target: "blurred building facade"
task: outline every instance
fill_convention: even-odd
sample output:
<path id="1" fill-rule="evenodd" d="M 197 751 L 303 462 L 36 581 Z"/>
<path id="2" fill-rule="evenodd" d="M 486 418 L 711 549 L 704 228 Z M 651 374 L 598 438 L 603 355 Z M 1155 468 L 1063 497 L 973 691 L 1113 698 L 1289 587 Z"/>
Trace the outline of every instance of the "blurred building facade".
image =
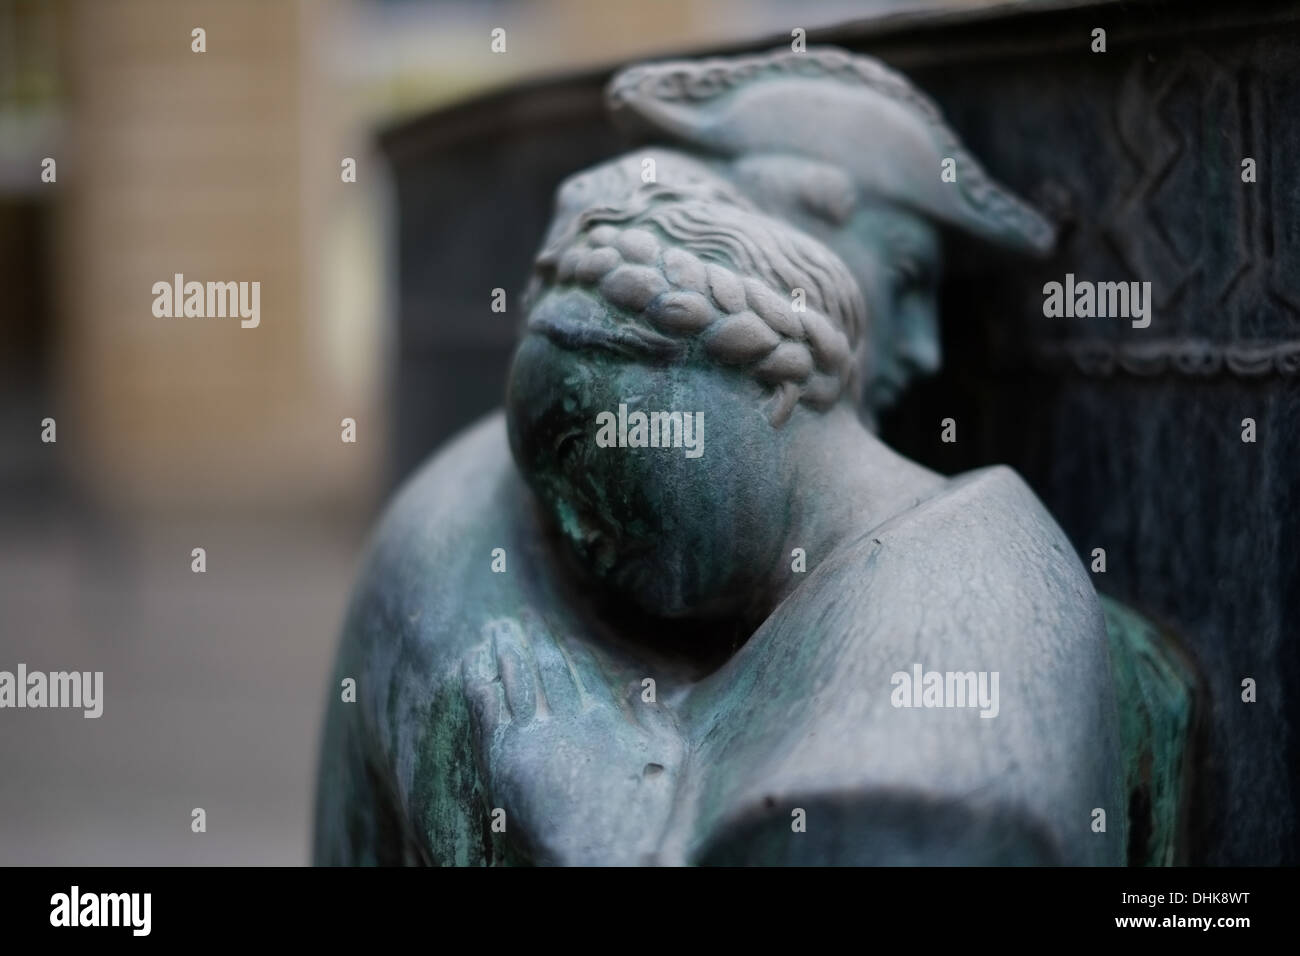
<path id="1" fill-rule="evenodd" d="M 63 8 L 60 55 L 66 93 L 59 149 L 57 406 L 64 457 L 77 456 L 77 487 L 94 500 L 122 506 L 261 504 L 281 506 L 348 501 L 367 486 L 378 458 L 364 450 L 383 446 L 377 391 L 382 302 L 348 300 L 354 315 L 333 309 L 327 265 L 331 222 L 358 189 L 341 181 L 343 113 L 329 108 L 329 82 L 313 57 L 324 4 L 242 1 L 183 4 L 143 0 L 124 4 L 76 3 Z M 151 288 L 178 274 L 191 281 L 260 281 L 260 324 L 254 329 L 220 318 L 155 318 Z M 339 422 L 349 416 L 359 423 L 358 453 L 344 454 Z M 195 52 L 195 29 L 203 29 L 204 52 Z"/>

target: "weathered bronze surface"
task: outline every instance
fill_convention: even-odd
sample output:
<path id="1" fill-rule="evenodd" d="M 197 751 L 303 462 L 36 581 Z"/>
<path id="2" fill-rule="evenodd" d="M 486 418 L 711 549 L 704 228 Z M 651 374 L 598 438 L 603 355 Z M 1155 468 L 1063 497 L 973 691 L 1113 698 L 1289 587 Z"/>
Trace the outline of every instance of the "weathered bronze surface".
<path id="1" fill-rule="evenodd" d="M 331 705 L 318 802 L 317 857 L 320 862 L 551 863 L 1106 863 L 1175 861 L 1191 678 L 1155 631 L 1122 606 L 1103 608 L 1069 540 L 1014 471 L 992 466 L 947 479 L 894 453 L 874 435 L 874 420 L 914 378 L 940 366 L 936 311 L 941 225 L 1029 254 L 1049 251 L 1054 227 L 984 173 L 922 93 L 876 61 L 829 48 L 632 67 L 612 79 L 607 100 L 617 122 L 653 144 L 574 175 L 562 185 L 526 298 L 527 326 L 513 360 L 504 415 L 494 415 L 442 451 L 409 482 L 381 524 L 348 618 L 336 677 L 357 678 L 358 702 Z"/>

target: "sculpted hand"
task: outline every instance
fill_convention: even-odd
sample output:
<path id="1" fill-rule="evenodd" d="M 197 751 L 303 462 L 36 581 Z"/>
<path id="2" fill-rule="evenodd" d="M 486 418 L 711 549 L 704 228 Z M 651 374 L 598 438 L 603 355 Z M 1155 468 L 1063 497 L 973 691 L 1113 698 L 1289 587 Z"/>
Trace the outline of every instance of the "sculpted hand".
<path id="1" fill-rule="evenodd" d="M 506 810 L 507 834 L 539 864 L 641 864 L 658 862 L 656 852 L 671 815 L 685 747 L 672 715 L 659 704 L 642 702 L 640 680 L 633 678 L 621 689 L 613 687 L 592 650 L 577 640 L 563 643 L 539 623 L 497 618 L 484 627 L 485 638 L 463 660 L 462 675 L 471 716 L 476 753 L 495 805 Z"/>

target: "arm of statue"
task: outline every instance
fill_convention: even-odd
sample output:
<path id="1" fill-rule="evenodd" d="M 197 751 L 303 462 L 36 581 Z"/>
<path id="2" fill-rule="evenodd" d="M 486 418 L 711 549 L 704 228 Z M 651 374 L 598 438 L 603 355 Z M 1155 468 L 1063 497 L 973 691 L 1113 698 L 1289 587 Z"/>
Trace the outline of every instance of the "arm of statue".
<path id="1" fill-rule="evenodd" d="M 538 621 L 498 618 L 484 628 L 484 640 L 464 657 L 462 674 L 471 717 L 475 755 L 494 807 L 505 809 L 508 838 L 534 863 L 632 865 L 658 862 L 657 853 L 675 803 L 685 747 L 674 717 L 662 704 L 641 701 L 639 681 L 624 688 L 615 687 L 594 652 L 580 641 L 562 642 Z"/>
<path id="2" fill-rule="evenodd" d="M 379 759 L 365 727 L 361 709 L 354 703 L 345 702 L 331 689 L 317 783 L 313 839 L 313 862 L 319 866 L 387 866 L 429 863 L 428 856 L 413 836 L 390 775 Z M 339 687 L 343 676 L 362 673 L 346 656 L 346 645 L 331 688 Z"/>

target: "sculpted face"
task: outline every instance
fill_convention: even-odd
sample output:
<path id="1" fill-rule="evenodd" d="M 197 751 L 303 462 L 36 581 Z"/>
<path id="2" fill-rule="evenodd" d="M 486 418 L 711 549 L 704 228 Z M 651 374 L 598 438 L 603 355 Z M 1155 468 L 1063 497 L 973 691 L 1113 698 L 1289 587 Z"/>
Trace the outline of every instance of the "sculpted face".
<path id="1" fill-rule="evenodd" d="M 762 412 L 763 388 L 745 374 L 714 365 L 691 363 L 654 364 L 598 349 L 573 350 L 534 332 L 521 341 L 510 372 L 506 405 L 509 440 L 517 464 L 583 569 L 644 611 L 659 616 L 720 616 L 737 613 L 770 570 L 772 555 L 779 555 L 793 474 L 787 429 L 774 429 Z M 651 439 L 637 414 L 659 413 L 658 444 L 673 444 L 677 434 L 672 418 L 665 430 L 662 413 L 678 412 L 692 427 L 674 447 L 630 447 Z"/>
<path id="2" fill-rule="evenodd" d="M 868 384 L 868 405 L 874 409 L 889 407 L 914 378 L 933 374 L 941 365 L 941 350 L 938 326 L 937 293 L 940 265 L 940 245 L 936 229 L 919 216 L 889 206 L 869 206 L 858 210 L 845 228 L 843 237 L 831 244 L 863 286 L 863 293 L 873 313 L 872 344 L 874 352 L 873 377 Z"/>
<path id="3" fill-rule="evenodd" d="M 735 180 L 766 212 L 788 222 L 827 245 L 840 257 L 859 284 L 872 319 L 866 402 L 870 409 L 888 408 L 914 378 L 935 373 L 941 362 L 936 295 L 942 258 L 938 232 L 928 220 L 897 205 L 860 196 L 854 182 L 839 168 L 819 161 L 786 155 L 760 155 L 743 158 L 734 164 Z"/>

